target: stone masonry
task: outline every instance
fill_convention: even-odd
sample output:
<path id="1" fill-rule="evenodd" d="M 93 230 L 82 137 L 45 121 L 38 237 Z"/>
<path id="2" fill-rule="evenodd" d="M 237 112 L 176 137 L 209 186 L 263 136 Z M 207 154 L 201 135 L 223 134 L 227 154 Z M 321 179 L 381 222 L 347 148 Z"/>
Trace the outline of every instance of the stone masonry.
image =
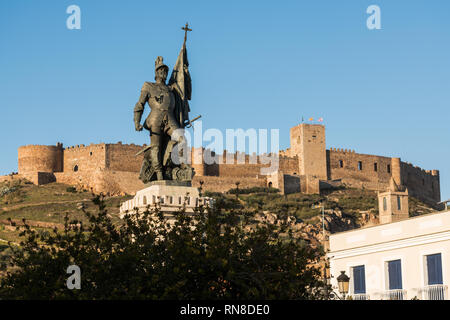
<path id="1" fill-rule="evenodd" d="M 384 192 L 389 189 L 389 184 L 391 177 L 399 185 L 403 185 L 408 188 L 408 194 L 434 206 L 440 199 L 439 170 L 424 170 L 400 159 L 374 155 L 360 154 L 354 151 L 334 148 L 326 149 L 325 138 L 325 126 L 303 123 L 290 129 L 290 148 L 279 152 L 279 170 L 269 175 L 261 175 L 261 168 L 271 166 L 267 164 L 262 164 L 259 156 L 240 153 L 217 155 L 203 148 L 192 148 L 191 160 L 202 159 L 205 153 L 210 153 L 219 159 L 218 163 L 208 165 L 201 161 L 192 165 L 196 173 L 192 185 L 198 187 L 203 180 L 203 190 L 223 192 L 235 187 L 239 181 L 239 188 L 259 186 L 270 186 L 278 188 L 284 193 L 300 192 L 311 193 L 318 193 L 324 184 L 344 184 L 349 187 L 362 188 Z M 80 145 L 63 148 L 61 142 L 54 146 L 33 145 L 21 146 L 18 150 L 18 174 L 37 184 L 44 184 L 52 182 L 61 182 L 98 193 L 115 195 L 120 194 L 134 194 L 145 187 L 138 177 L 143 155 L 134 156 L 145 146 L 119 143 L 115 144 L 100 144 Z M 227 157 L 236 160 L 231 163 L 223 160 Z M 237 163 L 236 159 L 243 159 L 242 163 Z"/>

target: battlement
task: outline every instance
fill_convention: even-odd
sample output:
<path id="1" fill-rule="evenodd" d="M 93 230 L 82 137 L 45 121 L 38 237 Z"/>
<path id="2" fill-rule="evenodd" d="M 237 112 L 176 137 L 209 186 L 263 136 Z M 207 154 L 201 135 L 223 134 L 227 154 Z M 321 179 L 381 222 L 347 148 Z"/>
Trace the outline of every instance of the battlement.
<path id="1" fill-rule="evenodd" d="M 355 153 L 355 150 L 346 149 L 340 148 L 330 148 L 329 150 L 333 152 L 351 153 Z"/>
<path id="2" fill-rule="evenodd" d="M 434 169 L 430 170 L 427 170 L 420 167 L 412 164 L 408 162 L 402 162 L 402 164 L 406 167 L 404 168 L 413 169 L 417 171 L 420 171 L 422 174 L 432 176 L 439 177 L 439 170 Z"/>
<path id="3" fill-rule="evenodd" d="M 411 195 L 427 202 L 440 201 L 440 191 L 439 170 L 426 170 L 395 158 L 357 153 L 352 149 L 330 147 L 326 150 L 325 137 L 325 126 L 318 124 L 309 124 L 303 123 L 290 129 L 290 147 L 275 154 L 271 153 L 258 154 L 254 152 L 249 154 L 240 151 L 232 152 L 225 150 L 220 155 L 208 148 L 201 147 L 197 148 L 191 147 L 191 164 L 195 171 L 197 178 L 206 179 L 211 176 L 211 189 L 220 185 L 222 189 L 231 187 L 237 179 L 263 185 L 267 182 L 267 176 L 261 174 L 261 169 L 272 166 L 271 160 L 278 159 L 278 171 L 286 175 L 301 176 L 308 180 L 310 176 L 317 180 L 339 180 L 348 186 L 383 191 L 387 189 L 392 178 L 397 185 L 406 186 Z M 26 176 L 48 176 L 65 183 L 76 184 L 83 183 L 100 191 L 105 188 L 121 190 L 138 190 L 142 185 L 138 178 L 144 154 L 135 155 L 148 145 L 124 144 L 120 141 L 116 143 L 92 143 L 88 145 L 81 144 L 64 148 L 60 142 L 53 146 L 37 145 L 26 145 L 18 148 L 19 174 Z M 211 163 L 204 160 L 212 156 Z"/>

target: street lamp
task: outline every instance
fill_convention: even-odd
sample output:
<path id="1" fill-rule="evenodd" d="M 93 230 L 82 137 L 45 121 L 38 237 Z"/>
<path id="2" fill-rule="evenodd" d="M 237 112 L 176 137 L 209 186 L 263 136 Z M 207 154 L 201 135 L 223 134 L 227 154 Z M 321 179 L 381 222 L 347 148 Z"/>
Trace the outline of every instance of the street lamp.
<path id="1" fill-rule="evenodd" d="M 345 271 L 341 271 L 341 273 L 337 278 L 338 283 L 339 291 L 343 296 L 343 297 L 345 301 L 345 297 L 349 290 L 349 282 L 350 278 L 345 274 Z"/>

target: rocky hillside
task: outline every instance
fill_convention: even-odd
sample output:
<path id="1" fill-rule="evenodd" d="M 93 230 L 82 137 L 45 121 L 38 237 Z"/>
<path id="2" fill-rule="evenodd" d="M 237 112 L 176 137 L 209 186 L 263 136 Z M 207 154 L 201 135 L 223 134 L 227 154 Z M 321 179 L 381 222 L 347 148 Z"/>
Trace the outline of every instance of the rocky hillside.
<path id="1" fill-rule="evenodd" d="M 255 210 L 267 216 L 275 215 L 288 216 L 289 220 L 299 233 L 310 234 L 320 241 L 322 236 L 322 211 L 320 204 L 324 205 L 324 219 L 323 223 L 326 233 L 333 233 L 370 225 L 377 222 L 378 205 L 375 191 L 352 189 L 341 189 L 330 191 L 322 195 L 291 194 L 286 196 L 278 194 L 276 189 L 266 190 L 259 188 L 236 190 L 224 194 L 205 192 L 205 194 L 214 197 L 217 203 L 228 210 L 239 209 Z M 72 219 L 85 220 L 82 209 L 95 209 L 91 200 L 94 195 L 84 190 L 77 190 L 73 187 L 56 183 L 40 186 L 36 186 L 24 180 L 14 180 L 0 183 L 0 241 L 20 242 L 15 226 L 22 224 L 22 219 L 26 219 L 30 225 L 41 232 L 45 232 L 54 227 L 62 226 L 66 213 Z M 122 201 L 128 200 L 132 196 L 106 197 L 107 210 L 115 223 L 121 223 L 119 216 L 119 206 Z M 410 216 L 428 213 L 434 210 L 414 198 L 410 198 Z"/>
<path id="2" fill-rule="evenodd" d="M 252 188 L 253 190 L 246 189 L 240 190 L 232 190 L 227 194 L 205 192 L 207 196 L 212 196 L 223 206 L 229 209 L 253 209 L 263 213 L 267 216 L 274 215 L 288 216 L 293 229 L 300 235 L 314 243 L 320 242 L 326 237 L 331 233 L 340 232 L 362 227 L 367 227 L 378 223 L 378 206 L 377 195 L 376 191 L 345 188 L 331 190 L 321 195 L 313 195 L 299 194 L 281 195 L 272 190 L 268 190 L 261 188 Z M 410 217 L 433 212 L 434 209 L 416 199 L 409 197 L 409 209 Z M 323 207 L 323 215 L 324 219 L 322 219 L 322 205 Z"/>

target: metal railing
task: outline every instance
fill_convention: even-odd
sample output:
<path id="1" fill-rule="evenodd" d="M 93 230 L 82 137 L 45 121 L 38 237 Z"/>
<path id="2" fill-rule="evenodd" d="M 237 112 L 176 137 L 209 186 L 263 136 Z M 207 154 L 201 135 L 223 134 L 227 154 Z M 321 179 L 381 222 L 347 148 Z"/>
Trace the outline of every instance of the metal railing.
<path id="1" fill-rule="evenodd" d="M 352 297 L 353 300 L 370 300 L 370 296 L 367 294 L 353 294 Z"/>
<path id="2" fill-rule="evenodd" d="M 440 284 L 436 285 L 431 285 L 423 287 L 420 290 L 422 294 L 422 299 L 425 300 L 446 300 L 447 298 L 447 293 L 448 287 L 445 285 Z"/>
<path id="3" fill-rule="evenodd" d="M 383 296 L 383 299 L 390 300 L 405 300 L 407 299 L 407 295 L 406 290 L 398 289 L 394 289 L 396 290 L 389 290 L 384 292 L 382 296 Z"/>

